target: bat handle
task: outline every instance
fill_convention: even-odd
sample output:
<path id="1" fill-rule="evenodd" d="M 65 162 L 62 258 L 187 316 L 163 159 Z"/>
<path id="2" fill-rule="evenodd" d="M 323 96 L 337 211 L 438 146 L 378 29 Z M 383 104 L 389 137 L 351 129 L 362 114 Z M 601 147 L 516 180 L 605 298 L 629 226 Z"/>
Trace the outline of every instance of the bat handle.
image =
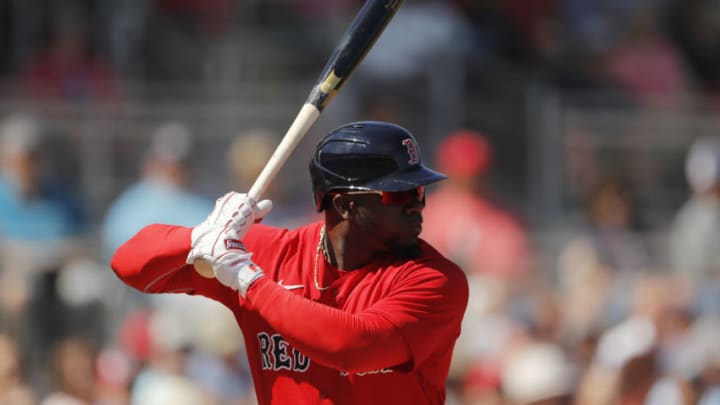
<path id="1" fill-rule="evenodd" d="M 314 124 L 320 114 L 320 110 L 315 106 L 306 102 L 300 110 L 289 128 L 274 152 L 253 184 L 247 194 L 257 201 L 264 195 L 269 186 L 286 162 L 299 142 Z"/>
<path id="2" fill-rule="evenodd" d="M 320 110 L 314 105 L 306 102 L 301 109 L 280 143 L 249 190 L 248 195 L 257 201 L 264 195 L 272 181 L 287 161 L 289 157 L 300 141 L 313 125 L 320 115 Z M 193 264 L 197 273 L 206 278 L 214 278 L 214 273 L 212 264 L 202 259 L 197 259 Z"/>

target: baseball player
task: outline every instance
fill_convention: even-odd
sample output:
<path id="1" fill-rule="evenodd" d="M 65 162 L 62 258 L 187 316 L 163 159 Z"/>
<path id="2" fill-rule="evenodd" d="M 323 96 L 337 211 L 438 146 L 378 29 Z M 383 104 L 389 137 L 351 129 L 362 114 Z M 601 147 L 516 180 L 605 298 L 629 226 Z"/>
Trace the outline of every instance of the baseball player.
<path id="1" fill-rule="evenodd" d="M 259 404 L 443 404 L 446 398 L 445 386 L 454 345 L 458 337 L 468 298 L 468 284 L 463 271 L 420 238 L 425 186 L 446 178 L 423 165 L 415 137 L 402 127 L 382 122 L 355 122 L 331 131 L 317 146 L 310 162 L 315 204 L 325 219 L 290 231 L 254 223 L 268 213 L 272 204 L 266 200 L 255 202 L 246 195 L 232 192 L 218 199 L 215 209 L 204 222 L 193 228 L 156 224 L 147 226 L 117 250 L 111 264 L 117 276 L 127 284 L 146 293 L 176 293 L 199 294 L 221 302 L 233 311 L 244 337 Z M 212 263 L 215 278 L 205 278 L 194 271 L 192 263 L 199 258 Z"/>

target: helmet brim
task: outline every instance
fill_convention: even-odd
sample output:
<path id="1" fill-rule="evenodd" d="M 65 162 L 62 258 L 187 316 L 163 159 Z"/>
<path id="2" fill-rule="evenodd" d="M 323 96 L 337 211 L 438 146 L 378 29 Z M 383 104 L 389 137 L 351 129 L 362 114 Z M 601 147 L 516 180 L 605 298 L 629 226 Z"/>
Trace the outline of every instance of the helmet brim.
<path id="1" fill-rule="evenodd" d="M 364 183 L 362 188 L 381 191 L 403 191 L 427 185 L 446 179 L 447 176 L 439 172 L 420 165 L 403 171 L 393 173 L 390 175 Z"/>

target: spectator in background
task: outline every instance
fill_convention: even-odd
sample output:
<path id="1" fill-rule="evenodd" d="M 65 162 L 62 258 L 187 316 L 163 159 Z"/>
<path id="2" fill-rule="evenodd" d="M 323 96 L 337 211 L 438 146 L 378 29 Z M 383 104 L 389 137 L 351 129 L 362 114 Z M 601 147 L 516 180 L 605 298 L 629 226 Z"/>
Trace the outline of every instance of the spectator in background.
<path id="1" fill-rule="evenodd" d="M 34 394 L 26 384 L 21 362 L 21 355 L 20 350 L 14 339 L 9 335 L 0 330 L 0 404 L 7 405 L 35 405 Z"/>
<path id="2" fill-rule="evenodd" d="M 601 64 L 609 81 L 628 93 L 632 100 L 642 107 L 665 106 L 683 101 L 690 89 L 685 63 L 679 51 L 659 27 L 659 11 L 646 5 L 637 5 L 626 10 L 623 36 L 619 38 L 614 46 L 603 54 Z"/>
<path id="3" fill-rule="evenodd" d="M 108 209 L 101 225 L 102 258 L 107 262 L 116 249 L 144 226 L 155 223 L 180 223 L 190 227 L 202 222 L 214 203 L 191 189 L 188 180 L 190 159 L 193 146 L 193 136 L 188 127 L 178 122 L 171 121 L 159 125 L 152 133 L 150 143 L 141 165 L 139 179 L 124 190 L 112 203 Z M 108 327 L 114 330 L 129 311 L 166 307 L 179 313 L 185 312 L 187 308 L 182 299 L 169 295 L 155 296 L 150 299 L 130 289 L 115 290 L 109 298 L 113 311 L 109 318 Z"/>
<path id="4" fill-rule="evenodd" d="M 460 130 L 450 134 L 441 141 L 435 158 L 436 166 L 449 177 L 427 196 L 426 206 L 423 212 L 423 230 L 421 237 L 433 245 L 444 255 L 457 263 L 468 275 L 470 286 L 470 298 L 461 336 L 458 341 L 451 371 L 451 378 L 462 381 L 464 401 L 489 400 L 497 397 L 501 391 L 498 365 L 500 354 L 506 350 L 507 343 L 521 330 L 520 324 L 507 313 L 515 292 L 521 283 L 516 282 L 528 275 L 529 245 L 525 231 L 518 220 L 491 200 L 488 179 L 493 157 L 491 145 L 484 135 L 470 130 Z"/>
<path id="5" fill-rule="evenodd" d="M 79 7 L 69 7 L 56 15 L 47 35 L 46 44 L 38 53 L 31 57 L 28 63 L 21 68 L 20 75 L 24 95 L 34 99 L 57 101 L 87 102 L 92 101 L 113 101 L 119 96 L 118 79 L 113 67 L 102 58 L 95 50 L 92 43 L 94 39 L 89 26 L 90 17 Z"/>
<path id="6" fill-rule="evenodd" d="M 186 373 L 187 369 L 188 356 L 193 346 L 192 326 L 192 312 L 183 314 L 173 310 L 159 309 L 152 312 L 147 320 L 149 343 L 146 361 L 138 373 L 131 387 L 131 405 L 151 405 L 170 404 L 196 405 L 213 404 L 208 393 L 203 390 L 199 384 L 189 379 Z M 204 298 L 194 297 L 203 300 Z"/>
<path id="7" fill-rule="evenodd" d="M 42 399 L 39 405 L 92 405 L 97 403 L 95 362 L 96 354 L 92 346 L 81 339 L 75 338 L 68 338 L 59 342 L 53 349 L 52 363 L 51 364 L 54 382 L 54 389 Z"/>
<path id="8" fill-rule="evenodd" d="M 46 166 L 49 151 L 45 147 L 48 143 L 45 136 L 47 130 L 39 120 L 28 115 L 17 114 L 6 117 L 0 127 L 0 236 L 5 239 L 41 242 L 47 247 L 47 242 L 80 235 L 85 230 L 85 213 L 78 201 L 62 186 L 54 183 L 47 174 L 54 169 Z"/>
<path id="9" fill-rule="evenodd" d="M 676 352 L 676 364 L 681 364 L 684 369 L 680 374 L 692 381 L 696 396 L 700 405 L 720 404 L 720 339 L 720 314 L 709 311 L 697 318 L 689 330 L 686 339 L 682 341 L 683 345 L 679 347 L 680 351 Z"/>
<path id="10" fill-rule="evenodd" d="M 440 86 L 449 91 L 462 88 L 465 79 L 464 64 L 466 56 L 479 52 L 473 41 L 472 28 L 466 16 L 452 2 L 441 0 L 418 0 L 404 3 L 373 48 L 367 55 L 353 80 L 359 90 L 360 109 L 371 113 L 368 119 L 396 122 L 401 125 L 410 125 L 414 115 L 428 108 L 424 101 L 434 85 Z M 441 101 L 445 109 L 439 118 L 446 119 L 456 111 Z M 430 117 L 434 111 L 430 110 L 426 112 Z M 450 98 L 447 103 L 457 100 Z"/>
<path id="11" fill-rule="evenodd" d="M 85 218 L 84 209 L 64 186 L 56 182 L 49 174 L 53 167 L 46 167 L 50 160 L 46 130 L 37 118 L 24 115 L 13 115 L 5 118 L 0 127 L 0 317 L 1 322 L 15 336 L 26 333 L 22 340 L 24 350 L 29 350 L 33 345 L 45 342 L 48 336 L 41 333 L 45 326 L 29 314 L 29 305 L 33 304 L 33 312 L 47 317 L 57 315 L 55 284 L 58 277 L 55 271 L 81 252 L 81 244 L 85 229 Z M 34 354 L 43 350 L 33 350 Z"/>
<path id="12" fill-rule="evenodd" d="M 690 187 L 691 195 L 676 214 L 669 231 L 669 247 L 671 267 L 676 272 L 699 287 L 704 283 L 717 284 L 720 280 L 720 136 L 698 138 L 689 149 L 686 161 L 686 177 Z"/>
<path id="13" fill-rule="evenodd" d="M 241 133 L 236 136 L 228 149 L 226 157 L 228 170 L 230 175 L 230 185 L 232 190 L 249 190 L 256 180 L 275 149 L 279 141 L 279 135 L 267 129 L 253 129 Z M 263 219 L 263 223 L 285 227 L 291 229 L 302 224 L 309 218 L 317 215 L 312 205 L 298 202 L 288 185 L 283 180 L 282 176 L 278 176 L 269 185 L 264 197 L 275 201 L 276 207 L 270 215 Z"/>
<path id="14" fill-rule="evenodd" d="M 424 74 L 424 69 L 438 57 L 463 56 L 472 51 L 471 28 L 465 15 L 451 2 L 435 0 L 420 0 L 405 5 L 401 8 L 383 33 L 382 38 L 368 55 L 363 64 L 362 71 L 376 80 L 391 83 L 398 80 L 405 82 Z"/>
<path id="15" fill-rule="evenodd" d="M 553 343 L 532 340 L 520 344 L 507 355 L 501 372 L 501 384 L 505 396 L 510 403 L 518 405 L 540 404 L 545 405 L 567 405 L 575 403 L 573 398 L 576 376 L 575 367 L 561 347 Z"/>
<path id="16" fill-rule="evenodd" d="M 187 298 L 193 302 L 179 311 L 171 306 L 139 311 L 128 315 L 122 322 L 121 330 L 118 335 L 120 354 L 130 361 L 130 375 L 132 382 L 128 388 L 132 405 L 189 404 L 216 405 L 251 405 L 256 403 L 248 362 L 244 349 L 244 341 L 231 312 L 216 302 L 199 296 Z"/>
<path id="17" fill-rule="evenodd" d="M 460 130 L 445 137 L 438 149 L 436 161 L 439 170 L 447 174 L 448 178 L 439 188 L 428 194 L 426 207 L 423 213 L 424 221 L 422 237 L 471 275 L 488 275 L 506 279 L 522 277 L 528 273 L 529 247 L 526 231 L 512 214 L 497 205 L 490 200 L 487 180 L 493 157 L 491 145 L 482 134 L 469 130 Z"/>
<path id="18" fill-rule="evenodd" d="M 189 355 L 186 370 L 187 376 L 198 385 L 221 405 L 252 405 L 257 403 L 245 348 L 245 344 L 241 331 L 237 328 L 234 315 L 223 306 L 212 300 L 204 299 L 201 305 L 193 307 L 192 313 L 197 321 L 192 323 L 194 332 L 193 337 L 193 349 Z"/>
<path id="19" fill-rule="evenodd" d="M 230 186 L 232 190 L 249 190 L 255 181 L 270 157 L 279 139 L 275 133 L 266 129 L 254 129 L 237 134 L 231 143 L 226 155 L 227 165 L 230 176 Z M 280 192 L 277 190 L 277 183 L 270 183 L 271 193 Z"/>
<path id="20" fill-rule="evenodd" d="M 188 182 L 188 165 L 192 148 L 193 136 L 186 125 L 176 122 L 168 122 L 161 125 L 154 131 L 147 154 L 143 159 L 140 178 L 123 192 L 110 206 L 103 221 L 101 232 L 104 256 L 109 258 L 120 245 L 131 237 L 144 226 L 153 223 L 179 223 L 188 226 L 193 226 L 201 222 L 212 208 L 213 202 L 190 190 Z"/>
<path id="21" fill-rule="evenodd" d="M 673 279 L 663 274 L 644 272 L 632 277 L 619 280 L 615 288 L 613 300 L 627 303 L 621 319 L 612 321 L 609 326 L 604 325 L 591 363 L 583 375 L 579 395 L 583 404 L 599 396 L 606 398 L 607 403 L 632 404 L 651 404 L 659 398 L 672 399 L 674 404 L 689 404 L 694 402 L 685 399 L 693 396 L 690 381 L 672 371 L 665 356 L 667 348 L 683 340 L 678 339 L 685 327 L 678 322 L 677 315 L 688 303 L 686 295 Z"/>
<path id="22" fill-rule="evenodd" d="M 583 223 L 578 227 L 578 231 L 560 251 L 561 265 L 563 258 L 570 256 L 577 257 L 582 250 L 588 254 L 583 256 L 604 272 L 617 273 L 644 270 L 652 265 L 652 257 L 649 245 L 642 235 L 645 229 L 636 200 L 626 179 L 620 173 L 604 176 L 589 194 L 583 204 Z M 561 268 L 562 276 L 571 276 L 574 268 Z"/>
<path id="23" fill-rule="evenodd" d="M 229 33 L 236 21 L 237 14 L 234 8 L 235 2 L 223 0 L 191 1 L 183 0 L 151 0 L 141 7 L 148 7 L 138 46 L 138 59 L 143 61 L 143 78 L 152 81 L 164 81 L 195 82 L 210 79 L 212 74 L 220 75 L 212 65 L 223 62 L 214 60 L 219 56 L 214 54 L 216 48 Z"/>
<path id="24" fill-rule="evenodd" d="M 634 197 L 623 177 L 618 175 L 609 175 L 600 180 L 591 190 L 583 203 L 583 213 L 582 222 L 573 228 L 573 235 L 558 249 L 557 272 L 559 292 L 565 304 L 563 334 L 572 344 L 576 344 L 596 333 L 598 328 L 610 322 L 616 322 L 622 313 L 622 300 L 616 296 L 618 288 L 625 284 L 637 274 L 651 269 L 653 256 L 644 234 L 644 229 Z"/>

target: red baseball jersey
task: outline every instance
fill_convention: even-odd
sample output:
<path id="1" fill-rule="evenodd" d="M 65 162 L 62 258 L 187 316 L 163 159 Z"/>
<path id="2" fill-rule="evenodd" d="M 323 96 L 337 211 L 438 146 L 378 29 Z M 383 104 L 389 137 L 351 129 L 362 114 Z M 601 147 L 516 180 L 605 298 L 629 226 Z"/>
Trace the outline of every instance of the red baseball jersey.
<path id="1" fill-rule="evenodd" d="M 274 228 L 260 224 L 253 226 L 244 241 L 254 260 L 266 274 L 249 288 L 246 298 L 215 280 L 202 278 L 185 261 L 190 248 L 190 228 L 165 225 L 149 225 L 118 249 L 111 264 L 118 277 L 131 286 L 148 293 L 172 292 L 203 295 L 221 302 L 232 310 L 243 333 L 257 397 L 260 404 L 442 404 L 445 400 L 445 385 L 455 342 L 458 337 L 468 298 L 468 284 L 464 272 L 423 241 L 421 256 L 410 260 L 383 255 L 359 269 L 342 271 L 325 262 L 321 254 L 317 263 L 317 287 L 315 274 L 316 254 L 322 223 L 318 222 L 293 230 Z M 412 360 L 398 365 L 399 355 L 409 353 Z"/>

